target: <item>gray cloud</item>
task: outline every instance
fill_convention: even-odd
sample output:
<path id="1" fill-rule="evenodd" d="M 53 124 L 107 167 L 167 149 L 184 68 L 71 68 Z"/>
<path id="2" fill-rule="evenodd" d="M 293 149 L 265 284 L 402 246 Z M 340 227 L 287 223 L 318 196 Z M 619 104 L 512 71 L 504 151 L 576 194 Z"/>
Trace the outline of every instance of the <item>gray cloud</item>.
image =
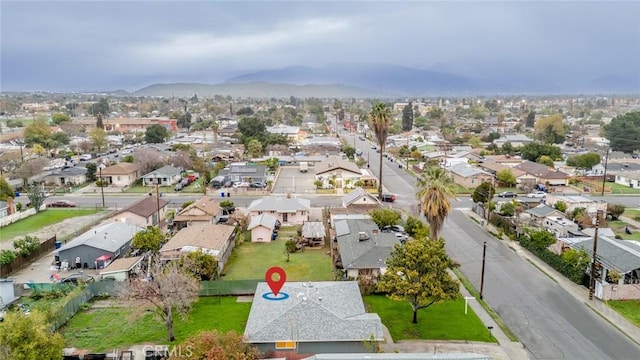
<path id="1" fill-rule="evenodd" d="M 471 76 L 524 77 L 546 77 L 560 81 L 581 79 L 589 80 L 607 75 L 640 76 L 640 3 L 636 2 L 362 2 L 287 2 L 113 1 L 109 2 L 49 1 L 3 1 L 1 15 L 1 90 L 79 90 L 124 88 L 131 90 L 158 81 L 186 81 L 217 82 L 243 72 L 297 65 L 319 66 L 339 62 L 381 62 L 433 69 Z"/>

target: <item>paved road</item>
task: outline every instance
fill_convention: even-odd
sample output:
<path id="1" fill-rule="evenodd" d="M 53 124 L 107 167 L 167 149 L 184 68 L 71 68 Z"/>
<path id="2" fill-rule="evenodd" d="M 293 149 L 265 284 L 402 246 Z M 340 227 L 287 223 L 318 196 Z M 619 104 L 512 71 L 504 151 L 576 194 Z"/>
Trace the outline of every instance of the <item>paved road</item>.
<path id="1" fill-rule="evenodd" d="M 469 278 L 476 288 L 480 289 L 480 278 L 482 243 L 486 240 L 488 244 L 484 292 L 484 297 L 491 307 L 497 311 L 505 322 L 525 346 L 532 359 L 640 359 L 640 348 L 628 338 L 549 278 L 497 240 L 489 235 L 457 209 L 449 215 L 442 233 L 447 242 L 447 251 L 453 259 L 461 264 L 460 270 Z M 417 201 L 413 199 L 416 179 L 400 169 L 396 165 L 383 158 L 383 184 L 389 191 L 397 194 L 398 200 L 394 207 L 416 207 Z M 379 161 L 378 154 L 363 141 L 356 139 L 356 146 L 363 150 L 366 158 L 368 151 L 372 151 L 369 158 L 371 169 L 377 172 Z M 457 208 L 471 207 L 470 199 L 462 199 L 452 205 Z M 354 138 L 345 136 L 351 144 Z"/>
<path id="2" fill-rule="evenodd" d="M 640 353 L 640 348 L 599 316 L 532 265 L 526 262 L 498 240 L 481 230 L 479 226 L 456 209 L 448 218 L 443 230 L 443 235 L 447 242 L 447 252 L 461 265 L 460 269 L 479 290 L 480 286 L 480 275 L 483 240 L 488 242 L 485 277 L 484 298 L 494 308 L 529 351 L 532 359 L 637 359 Z"/>

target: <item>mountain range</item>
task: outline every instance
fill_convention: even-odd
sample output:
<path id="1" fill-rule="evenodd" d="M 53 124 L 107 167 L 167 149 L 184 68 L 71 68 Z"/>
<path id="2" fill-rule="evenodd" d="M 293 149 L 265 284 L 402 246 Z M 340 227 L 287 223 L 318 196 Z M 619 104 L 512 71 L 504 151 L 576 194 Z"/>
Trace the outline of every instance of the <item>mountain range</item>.
<path id="1" fill-rule="evenodd" d="M 564 81 L 531 74 L 504 74 L 492 77 L 473 77 L 432 69 L 421 69 L 391 64 L 359 63 L 361 64 L 333 64 L 322 67 L 291 66 L 280 69 L 260 71 L 242 74 L 215 85 L 191 83 L 163 84 L 155 84 L 136 91 L 135 95 L 158 96 L 190 96 L 196 93 L 203 96 L 211 96 L 217 94 L 238 97 L 343 97 L 370 98 L 374 97 L 433 96 L 463 96 L 487 94 L 636 94 L 640 93 L 640 74 L 625 76 L 607 75 L 596 78 L 577 81 Z"/>

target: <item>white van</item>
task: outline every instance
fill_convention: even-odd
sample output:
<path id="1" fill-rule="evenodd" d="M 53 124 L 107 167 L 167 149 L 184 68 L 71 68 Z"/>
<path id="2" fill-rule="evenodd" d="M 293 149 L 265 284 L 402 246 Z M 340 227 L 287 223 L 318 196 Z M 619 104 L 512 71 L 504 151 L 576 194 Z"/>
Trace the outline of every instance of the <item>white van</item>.
<path id="1" fill-rule="evenodd" d="M 300 162 L 299 164 L 299 168 L 300 172 L 305 173 L 308 171 L 308 163 L 306 162 Z"/>

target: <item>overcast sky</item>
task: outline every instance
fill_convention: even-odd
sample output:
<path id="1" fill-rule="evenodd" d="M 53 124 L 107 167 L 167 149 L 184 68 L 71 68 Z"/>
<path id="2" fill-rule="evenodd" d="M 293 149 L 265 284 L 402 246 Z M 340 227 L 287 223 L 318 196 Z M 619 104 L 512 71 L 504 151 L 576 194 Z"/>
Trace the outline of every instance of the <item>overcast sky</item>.
<path id="1" fill-rule="evenodd" d="M 550 75 L 557 79 L 593 79 L 607 75 L 640 77 L 640 1 L 606 2 L 582 1 L 544 2 L 505 1 L 447 2 L 413 1 L 368 2 L 308 1 L 281 2 L 151 1 L 1 1 L 1 75 L 0 91 L 49 90 L 54 91 L 111 90 L 119 89 L 134 90 L 156 82 L 192 82 L 216 83 L 246 72 L 280 68 L 292 65 L 322 66 L 333 63 L 390 63 L 477 77 L 489 76 L 506 77 L 519 73 Z"/>

